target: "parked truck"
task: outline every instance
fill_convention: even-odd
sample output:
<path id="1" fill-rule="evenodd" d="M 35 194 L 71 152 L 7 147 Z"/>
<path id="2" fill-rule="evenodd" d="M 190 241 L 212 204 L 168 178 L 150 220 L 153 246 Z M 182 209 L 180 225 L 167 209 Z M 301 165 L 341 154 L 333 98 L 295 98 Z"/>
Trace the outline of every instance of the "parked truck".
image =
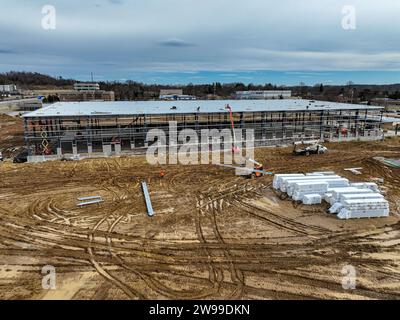
<path id="1" fill-rule="evenodd" d="M 301 141 L 299 142 L 294 142 L 294 145 L 293 154 L 297 156 L 309 156 L 312 154 L 324 154 L 329 150 L 317 141 Z"/>

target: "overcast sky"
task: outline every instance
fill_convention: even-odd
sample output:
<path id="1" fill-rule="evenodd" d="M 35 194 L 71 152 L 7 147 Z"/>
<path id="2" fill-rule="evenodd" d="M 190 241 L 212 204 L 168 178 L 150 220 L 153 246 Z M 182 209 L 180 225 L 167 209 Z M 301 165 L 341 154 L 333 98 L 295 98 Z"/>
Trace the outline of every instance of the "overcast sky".
<path id="1" fill-rule="evenodd" d="M 92 71 L 96 80 L 122 80 L 129 79 L 147 82 L 174 83 L 223 81 L 262 82 L 285 83 L 312 82 L 338 83 L 350 80 L 367 83 L 400 82 L 400 0 L 281 0 L 277 1 L 257 0 L 79 0 L 20 0 L 8 1 L 2 0 L 0 15 L 0 71 L 18 70 L 35 71 L 84 80 L 88 80 Z M 56 8 L 56 30 L 46 30 L 42 28 L 42 7 L 50 4 Z M 345 30 L 342 26 L 344 5 L 353 5 L 356 11 L 356 29 Z"/>

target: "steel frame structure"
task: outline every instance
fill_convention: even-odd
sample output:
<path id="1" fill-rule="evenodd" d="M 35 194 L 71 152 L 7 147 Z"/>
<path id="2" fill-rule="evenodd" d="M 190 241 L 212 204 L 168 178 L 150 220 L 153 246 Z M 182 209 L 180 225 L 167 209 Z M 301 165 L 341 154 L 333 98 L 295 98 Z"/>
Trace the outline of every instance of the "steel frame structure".
<path id="1" fill-rule="evenodd" d="M 166 131 L 168 145 L 169 133 L 169 122 L 174 121 L 177 125 L 177 133 L 184 129 L 194 129 L 199 135 L 202 129 L 229 129 L 231 124 L 228 112 L 222 111 L 218 113 L 197 112 L 192 113 L 120 115 L 64 116 L 24 116 L 25 134 L 25 140 L 31 156 L 41 155 L 88 154 L 103 152 L 111 154 L 118 154 L 125 151 L 136 151 L 147 148 L 151 143 L 145 139 L 150 129 L 160 129 Z M 255 139 L 255 146 L 266 146 L 281 145 L 296 141 L 311 139 L 317 139 L 333 141 L 364 139 L 382 139 L 382 114 L 380 109 L 369 109 L 364 107 L 359 109 L 342 110 L 338 109 L 291 111 L 286 110 L 255 112 L 250 111 L 233 113 L 235 129 L 254 129 Z"/>

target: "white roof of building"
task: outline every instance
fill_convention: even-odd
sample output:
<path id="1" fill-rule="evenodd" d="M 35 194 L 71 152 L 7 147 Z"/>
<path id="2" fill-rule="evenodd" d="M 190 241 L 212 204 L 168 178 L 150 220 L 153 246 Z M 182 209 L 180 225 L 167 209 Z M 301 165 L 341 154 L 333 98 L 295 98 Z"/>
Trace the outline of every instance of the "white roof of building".
<path id="1" fill-rule="evenodd" d="M 330 110 L 381 109 L 383 107 L 339 103 L 320 101 L 315 101 L 296 99 L 284 99 L 282 100 L 205 100 L 183 101 L 125 101 L 103 102 L 94 101 L 84 102 L 59 102 L 26 114 L 22 117 L 28 117 L 95 116 L 136 115 L 148 114 L 146 115 L 167 114 L 181 114 L 202 112 L 203 113 L 215 113 L 226 112 L 225 106 L 229 104 L 234 112 L 250 112 L 273 111 L 299 111 L 312 110 Z M 176 106 L 176 110 L 171 108 Z"/>

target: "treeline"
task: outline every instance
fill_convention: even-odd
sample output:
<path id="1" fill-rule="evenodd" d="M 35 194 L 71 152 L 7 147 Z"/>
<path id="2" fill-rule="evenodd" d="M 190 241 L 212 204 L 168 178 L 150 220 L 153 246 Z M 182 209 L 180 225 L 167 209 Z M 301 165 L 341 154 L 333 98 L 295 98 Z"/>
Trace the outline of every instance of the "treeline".
<path id="1" fill-rule="evenodd" d="M 376 98 L 383 98 L 400 99 L 400 84 L 386 85 L 363 85 L 355 84 L 350 81 L 345 85 L 330 85 L 316 84 L 312 86 L 308 86 L 303 83 L 296 86 L 278 86 L 270 83 L 264 84 L 259 84 L 227 83 L 225 84 L 217 82 L 208 84 L 188 84 L 183 86 L 148 84 L 129 80 L 125 82 L 99 82 L 101 90 L 114 91 L 116 100 L 148 100 L 157 99 L 161 90 L 178 88 L 183 89 L 183 93 L 189 95 L 193 95 L 201 99 L 225 99 L 233 97 L 235 91 L 258 90 L 291 90 L 293 95 L 311 99 L 334 101 L 354 102 L 369 101 Z M 0 84 L 16 84 L 20 89 L 53 88 L 67 88 L 71 89 L 76 80 L 70 79 L 57 78 L 38 73 L 30 72 L 18 72 L 13 71 L 5 73 L 0 73 Z"/>
<path id="2" fill-rule="evenodd" d="M 183 94 L 192 95 L 202 99 L 218 97 L 225 98 L 231 97 L 236 91 L 251 90 L 270 90 L 285 89 L 285 88 L 276 86 L 271 84 L 257 85 L 250 84 L 248 85 L 241 83 L 223 84 L 218 82 L 211 84 L 190 84 L 183 86 L 159 85 L 144 84 L 139 82 L 127 81 L 123 83 L 117 82 L 100 82 L 100 86 L 102 90 L 110 91 L 114 91 L 116 100 L 142 100 L 155 99 L 159 97 L 160 90 L 165 89 L 177 89 L 175 88 L 183 89 Z"/>
<path id="3" fill-rule="evenodd" d="M 70 79 L 63 79 L 62 77 L 56 78 L 46 75 L 34 72 L 21 72 L 12 71 L 4 73 L 0 73 L 0 84 L 16 84 L 19 88 L 28 89 L 32 89 L 32 87 L 39 86 L 60 87 L 64 87 L 73 85 L 77 81 Z"/>

